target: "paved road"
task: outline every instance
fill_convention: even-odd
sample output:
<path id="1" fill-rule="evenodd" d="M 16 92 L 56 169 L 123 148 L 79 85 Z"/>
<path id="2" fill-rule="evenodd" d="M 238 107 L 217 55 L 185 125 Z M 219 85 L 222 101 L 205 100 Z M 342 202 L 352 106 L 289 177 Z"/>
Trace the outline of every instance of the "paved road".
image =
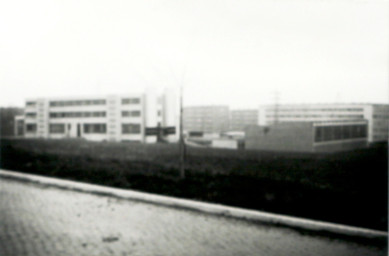
<path id="1" fill-rule="evenodd" d="M 364 255 L 386 255 L 385 248 L 381 248 L 333 239 L 303 235 L 290 229 L 264 226 L 243 221 L 208 215 L 126 200 L 77 192 L 10 180 L 2 179 L 0 183 L 0 255 L 89 255 L 209 255 L 291 255 Z"/>

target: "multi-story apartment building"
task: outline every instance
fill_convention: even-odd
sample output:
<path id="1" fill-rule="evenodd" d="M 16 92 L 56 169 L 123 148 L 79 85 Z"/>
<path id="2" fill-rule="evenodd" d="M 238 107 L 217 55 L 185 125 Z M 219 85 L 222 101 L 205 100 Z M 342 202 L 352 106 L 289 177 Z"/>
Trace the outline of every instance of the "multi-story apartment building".
<path id="1" fill-rule="evenodd" d="M 189 132 L 193 131 L 207 133 L 218 133 L 227 131 L 229 128 L 229 106 L 193 106 L 191 107 L 185 107 L 183 110 L 183 124 L 184 130 Z"/>
<path id="2" fill-rule="evenodd" d="M 156 142 L 158 136 L 164 133 L 166 139 L 172 141 L 178 139 L 178 116 L 177 99 L 173 91 L 165 90 L 164 94 L 158 95 L 152 92 L 95 97 L 85 97 L 28 99 L 26 102 L 24 115 L 15 117 L 15 134 L 30 138 L 84 138 L 89 140 L 106 141 L 136 141 L 148 143 Z M 163 128 L 165 127 L 171 127 L 169 135 Z"/>
<path id="3" fill-rule="evenodd" d="M 258 110 L 256 109 L 242 109 L 238 110 L 231 110 L 230 113 L 230 130 L 233 131 L 244 131 L 246 126 L 253 125 L 257 125 L 258 123 Z"/>
<path id="4" fill-rule="evenodd" d="M 389 113 L 389 104 L 295 104 L 293 105 L 284 105 L 260 106 L 258 117 L 260 127 L 277 123 L 306 121 L 304 122 L 352 120 L 367 120 L 368 124 L 368 143 L 387 141 L 388 139 Z"/>

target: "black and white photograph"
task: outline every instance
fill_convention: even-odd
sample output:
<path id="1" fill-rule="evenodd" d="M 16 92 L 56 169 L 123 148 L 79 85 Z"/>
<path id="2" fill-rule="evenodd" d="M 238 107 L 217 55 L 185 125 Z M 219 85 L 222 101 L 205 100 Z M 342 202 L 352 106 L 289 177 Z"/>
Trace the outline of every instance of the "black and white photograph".
<path id="1" fill-rule="evenodd" d="M 239 256 L 309 256 L 313 255 L 350 256 L 388 256 L 389 34 L 389 0 L 383 0 L 116 0 L 5 0 L 0 2 L 0 256 L 7 256 L 131 256 Z"/>

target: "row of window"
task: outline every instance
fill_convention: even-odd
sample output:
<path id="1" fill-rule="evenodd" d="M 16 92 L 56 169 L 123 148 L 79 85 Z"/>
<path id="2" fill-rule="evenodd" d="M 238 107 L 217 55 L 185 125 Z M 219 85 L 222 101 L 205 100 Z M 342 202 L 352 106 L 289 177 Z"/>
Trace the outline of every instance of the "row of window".
<path id="1" fill-rule="evenodd" d="M 65 124 L 50 124 L 49 127 L 49 132 L 52 134 L 61 134 L 65 133 Z"/>
<path id="2" fill-rule="evenodd" d="M 387 128 L 389 127 L 382 127 L 380 128 L 374 128 L 373 130 L 374 132 L 378 132 L 387 133 L 389 129 Z"/>
<path id="3" fill-rule="evenodd" d="M 104 117 L 106 116 L 106 112 L 104 111 L 96 111 L 92 112 L 52 112 L 49 114 L 50 118 L 74 118 L 91 117 Z"/>
<path id="4" fill-rule="evenodd" d="M 315 142 L 321 142 L 339 140 L 347 139 L 362 138 L 366 138 L 367 136 L 367 126 L 365 125 L 344 125 L 340 126 L 323 126 L 315 127 Z"/>
<path id="5" fill-rule="evenodd" d="M 389 115 L 373 115 L 373 118 L 379 118 L 388 119 L 389 117 Z"/>
<path id="6" fill-rule="evenodd" d="M 61 101 L 51 101 L 50 103 L 50 107 L 56 107 L 73 106 L 78 106 L 97 105 L 104 105 L 106 104 L 106 100 L 102 99 L 97 99 L 99 100 L 79 100 Z"/>
<path id="7" fill-rule="evenodd" d="M 123 104 L 121 105 L 136 104 L 140 104 L 140 98 L 123 98 L 121 102 Z"/>
<path id="8" fill-rule="evenodd" d="M 37 114 L 34 112 L 29 112 L 24 115 L 28 118 L 36 118 Z"/>
<path id="9" fill-rule="evenodd" d="M 105 134 L 107 132 L 106 125 L 107 124 L 84 124 L 83 127 L 84 128 L 83 131 L 85 134 Z"/>
<path id="10" fill-rule="evenodd" d="M 83 124 L 83 133 L 88 134 L 105 134 L 107 133 L 107 129 L 106 124 Z M 139 124 L 127 123 L 129 124 L 122 124 L 122 134 L 140 134 L 141 132 L 141 125 Z M 49 129 L 50 133 L 53 134 L 64 134 L 65 132 L 65 124 L 50 124 Z M 28 131 L 29 126 L 34 126 L 34 124 L 29 124 L 27 125 L 27 129 Z M 36 131 L 36 124 L 35 126 L 35 130 L 32 131 Z"/>
<path id="11" fill-rule="evenodd" d="M 141 113 L 140 111 L 123 111 L 121 113 L 123 118 L 124 117 L 138 117 L 142 114 Z"/>
<path id="12" fill-rule="evenodd" d="M 106 112 L 102 111 L 97 111 L 93 112 L 51 112 L 50 114 L 50 118 L 73 118 L 92 117 L 104 117 L 106 116 Z M 141 111 L 137 110 L 133 111 L 122 111 L 121 113 L 122 117 L 140 117 L 141 115 Z M 26 117 L 31 118 L 36 118 L 37 114 L 35 113 L 26 113 Z M 160 116 L 162 112 L 158 111 L 158 116 Z"/>
<path id="13" fill-rule="evenodd" d="M 311 112 L 317 111 L 322 112 L 342 111 L 353 112 L 358 112 L 363 111 L 363 108 L 320 108 L 316 109 L 312 108 L 281 108 L 277 109 L 266 109 L 266 111 L 271 112 L 279 111 L 282 112 L 294 112 L 298 111 L 307 112 Z"/>
<path id="14" fill-rule="evenodd" d="M 363 118 L 363 115 L 322 115 L 316 114 L 318 115 L 266 115 L 267 118 L 275 118 L 276 116 L 279 118 L 359 118 L 359 119 Z"/>
<path id="15" fill-rule="evenodd" d="M 36 102 L 31 101 L 27 101 L 29 102 L 26 102 L 26 106 L 31 106 L 29 107 L 33 106 L 36 106 Z"/>
<path id="16" fill-rule="evenodd" d="M 141 132 L 141 128 L 140 124 L 134 124 L 128 123 L 130 124 L 122 124 L 122 134 L 140 134 Z"/>

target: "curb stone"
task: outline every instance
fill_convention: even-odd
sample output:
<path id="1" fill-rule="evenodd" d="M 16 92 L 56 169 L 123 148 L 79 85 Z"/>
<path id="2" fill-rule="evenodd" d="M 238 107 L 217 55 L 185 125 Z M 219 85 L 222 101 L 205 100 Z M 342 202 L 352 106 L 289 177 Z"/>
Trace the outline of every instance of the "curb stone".
<path id="1" fill-rule="evenodd" d="M 314 232 L 344 236 L 363 239 L 375 239 L 387 241 L 388 237 L 388 233 L 386 232 L 344 225 L 312 220 L 289 216 L 239 208 L 215 204 L 194 201 L 190 200 L 158 195 L 130 190 L 121 189 L 85 183 L 41 176 L 0 169 L 0 177 L 28 182 L 31 182 L 63 189 L 108 196 L 138 201 L 176 208 L 185 209 L 215 215 L 247 220 L 272 225 L 289 227 L 303 231 Z"/>

